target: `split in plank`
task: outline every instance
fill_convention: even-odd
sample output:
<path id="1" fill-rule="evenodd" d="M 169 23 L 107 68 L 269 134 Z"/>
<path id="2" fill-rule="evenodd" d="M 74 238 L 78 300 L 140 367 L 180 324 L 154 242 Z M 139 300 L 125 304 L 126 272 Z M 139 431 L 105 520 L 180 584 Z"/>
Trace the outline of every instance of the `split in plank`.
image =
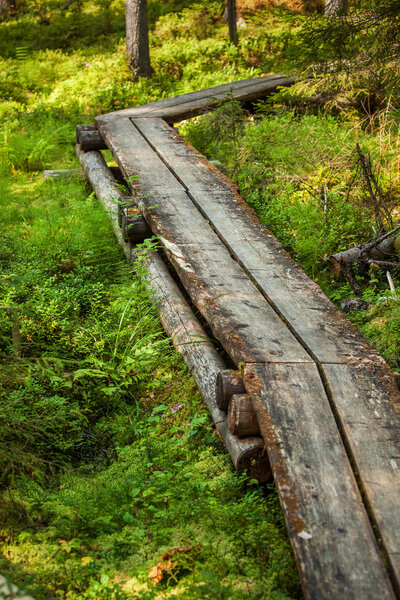
<path id="1" fill-rule="evenodd" d="M 305 598 L 309 600 L 383 600 L 395 597 L 386 571 L 345 450 L 316 366 L 312 364 L 266 365 L 255 364 L 245 366 L 244 377 L 246 388 L 252 396 L 261 432 L 265 440 L 271 465 L 301 576 Z"/>
<path id="2" fill-rule="evenodd" d="M 322 369 L 350 450 L 374 520 L 378 528 L 397 590 L 400 595 L 400 403 L 400 394 L 389 367 L 381 361 L 374 361 L 367 358 L 363 361 L 355 362 L 345 365 L 323 365 Z"/>
<path id="3" fill-rule="evenodd" d="M 350 359 L 368 355 L 380 361 L 376 351 L 323 293 L 319 286 L 309 278 L 261 223 L 252 210 L 237 193 L 235 186 L 161 119 L 134 118 L 134 124 L 184 187 L 203 216 L 212 223 L 214 229 L 235 258 L 251 276 L 263 293 L 319 363 L 345 363 Z"/>
<path id="4" fill-rule="evenodd" d="M 141 205 L 148 208 L 143 213 L 153 232 L 158 235 L 170 261 L 179 275 L 192 300 L 209 324 L 214 334 L 237 365 L 243 362 L 308 362 L 312 360 L 230 254 L 188 196 L 185 190 L 171 172 L 153 150 L 129 119 L 117 119 L 102 126 L 102 134 L 128 180 L 133 192 L 139 195 Z M 138 176 L 138 183 L 131 180 Z"/>

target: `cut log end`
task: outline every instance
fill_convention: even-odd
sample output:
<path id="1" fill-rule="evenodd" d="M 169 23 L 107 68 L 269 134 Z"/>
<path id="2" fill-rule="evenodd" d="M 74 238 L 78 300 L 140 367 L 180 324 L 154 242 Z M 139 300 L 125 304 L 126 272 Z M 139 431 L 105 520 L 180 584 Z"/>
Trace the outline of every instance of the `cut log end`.
<path id="1" fill-rule="evenodd" d="M 107 147 L 99 131 L 92 126 L 86 125 L 78 125 L 76 129 L 76 136 L 77 142 L 80 146 L 82 151 L 86 151 L 106 149 Z"/>
<path id="2" fill-rule="evenodd" d="M 238 394 L 243 394 L 246 392 L 240 371 L 226 370 L 227 371 L 222 371 L 218 374 L 216 384 L 216 402 L 219 409 L 225 412 L 228 412 L 229 403 L 233 395 Z"/>
<path id="3" fill-rule="evenodd" d="M 230 432 L 240 438 L 244 437 L 260 435 L 260 431 L 255 410 L 254 410 L 251 398 L 246 394 L 239 394 L 232 396 L 228 411 L 228 424 Z"/>
<path id="4" fill-rule="evenodd" d="M 239 455 L 235 463 L 235 467 L 239 473 L 246 472 L 249 477 L 258 480 L 260 483 L 268 481 L 272 479 L 272 474 L 266 450 L 262 438 L 255 437 L 257 438 L 252 438 L 252 444 Z"/>
<path id="5" fill-rule="evenodd" d="M 142 216 L 138 208 L 124 208 L 122 211 L 122 218 L 121 225 L 123 238 L 125 242 L 129 242 L 133 244 L 142 243 L 147 238 L 152 235 L 152 232 L 146 221 Z"/>

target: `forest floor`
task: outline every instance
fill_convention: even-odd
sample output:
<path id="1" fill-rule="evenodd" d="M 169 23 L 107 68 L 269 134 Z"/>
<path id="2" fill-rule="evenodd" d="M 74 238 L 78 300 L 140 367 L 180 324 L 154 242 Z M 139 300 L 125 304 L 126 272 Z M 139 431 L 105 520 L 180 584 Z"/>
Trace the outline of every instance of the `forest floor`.
<path id="1" fill-rule="evenodd" d="M 125 64 L 123 1 L 58 4 L 55 0 L 38 4 L 29 1 L 21 12 L 0 25 L 0 150 L 2 229 L 0 233 L 0 473 L 0 571 L 37 599 L 145 599 L 187 598 L 288 600 L 302 598 L 297 572 L 274 485 L 262 485 L 234 473 L 187 369 L 164 335 L 144 284 L 125 262 L 106 217 L 87 184 L 80 178 L 43 180 L 43 169 L 77 168 L 74 152 L 75 125 L 92 122 L 95 115 L 226 82 L 276 72 L 291 72 L 297 20 L 258 4 L 247 7 L 237 49 L 228 43 L 221 2 L 149 2 L 151 54 L 154 73 L 151 79 L 134 81 Z M 257 106 L 256 114 L 247 113 L 229 100 L 215 112 L 181 124 L 180 133 L 212 160 L 219 160 L 266 225 L 335 302 L 354 294 L 346 281 L 332 274 L 327 258 L 332 253 L 369 239 L 388 206 L 393 220 L 397 212 L 388 192 L 378 214 L 369 203 L 354 151 L 357 142 L 379 168 L 381 184 L 386 191 L 396 189 L 400 161 L 389 110 L 373 121 L 353 111 L 315 110 L 283 92 Z M 399 367 L 400 311 L 396 293 L 390 292 L 384 271 L 374 268 L 357 276 L 370 309 L 353 313 L 352 318 L 395 369 Z"/>

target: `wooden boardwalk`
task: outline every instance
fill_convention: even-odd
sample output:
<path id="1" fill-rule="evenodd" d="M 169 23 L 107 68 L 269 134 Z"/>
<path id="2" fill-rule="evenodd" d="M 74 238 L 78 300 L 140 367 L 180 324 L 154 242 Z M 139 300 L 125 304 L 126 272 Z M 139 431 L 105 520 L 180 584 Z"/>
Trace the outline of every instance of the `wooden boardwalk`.
<path id="1" fill-rule="evenodd" d="M 281 247 L 236 192 L 235 186 L 168 125 L 210 109 L 228 93 L 243 102 L 262 97 L 282 85 L 291 85 L 292 79 L 275 76 L 238 82 L 97 117 L 96 126 L 106 146 L 111 150 L 151 231 L 159 237 L 163 250 L 193 304 L 242 375 L 246 392 L 251 396 L 281 501 L 301 577 L 305 598 L 319 600 L 360 599 L 382 600 L 400 596 L 400 438 L 399 393 L 390 370 L 385 362 Z"/>

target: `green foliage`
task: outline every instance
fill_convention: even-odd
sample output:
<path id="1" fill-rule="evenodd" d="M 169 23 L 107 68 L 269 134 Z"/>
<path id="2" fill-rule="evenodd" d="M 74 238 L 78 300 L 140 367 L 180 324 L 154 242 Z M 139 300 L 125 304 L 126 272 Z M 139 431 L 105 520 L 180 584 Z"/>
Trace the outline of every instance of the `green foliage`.
<path id="1" fill-rule="evenodd" d="M 260 488 L 246 486 L 245 478 L 230 473 L 206 422 L 197 420 L 195 428 L 186 433 L 192 402 L 189 395 L 187 408 L 174 414 L 164 405 L 134 422 L 134 443 L 120 451 L 119 461 L 89 478 L 70 473 L 61 478 L 60 485 L 49 494 L 42 486 L 21 477 L 11 496 L 3 495 L 3 510 L 27 515 L 14 534 L 17 541 L 6 543 L 17 565 L 37 562 L 43 564 L 36 571 L 36 597 L 41 598 L 45 588 L 56 598 L 63 597 L 67 589 L 73 598 L 89 597 L 100 584 L 105 586 L 104 594 L 120 591 L 122 598 L 157 598 L 164 588 L 167 598 L 171 590 L 180 598 L 195 597 L 248 598 L 299 598 L 298 585 L 291 583 L 286 574 L 294 566 L 288 544 L 282 541 L 281 531 L 284 525 L 272 490 L 266 498 Z M 162 565 L 163 556 L 172 563 L 170 570 L 166 566 L 161 583 L 155 586 L 149 576 L 154 565 Z M 99 577 L 99 573 L 106 574 L 112 564 L 118 575 L 120 586 L 109 589 L 112 580 Z M 197 399 L 192 406 L 198 411 Z M 46 566 L 52 556 L 51 567 Z"/>
<path id="2" fill-rule="evenodd" d="M 399 0 L 379 0 L 375 2 L 354 0 L 349 0 L 347 14 L 337 16 L 325 17 L 317 14 L 301 19 L 301 26 L 291 53 L 293 58 L 301 72 L 311 77 L 308 81 L 300 83 L 296 89 L 304 94 L 322 93 L 324 101 L 337 109 L 354 108 L 363 113 L 371 115 L 387 106 L 388 102 L 397 102 L 399 87 L 398 73 L 400 56 L 397 42 L 400 24 L 399 17 L 400 5 Z"/>
<path id="3" fill-rule="evenodd" d="M 26 0 L 0 27 L 0 200 L 3 222 L 0 239 L 0 543 L 2 552 L 0 571 L 39 600 L 54 598 L 86 599 L 236 598 L 290 599 L 302 597 L 275 489 L 258 488 L 244 477 L 235 476 L 187 371 L 163 334 L 144 284 L 125 262 L 101 208 L 80 177 L 43 181 L 44 168 L 76 168 L 74 145 L 76 123 L 90 122 L 94 115 L 237 79 L 260 74 L 278 45 L 271 41 L 269 58 L 261 65 L 265 36 L 254 23 L 241 35 L 242 50 L 228 44 L 227 28 L 222 19 L 223 2 L 149 2 L 154 77 L 133 83 L 124 58 L 123 1 L 90 1 Z M 157 585 L 148 575 L 154 567 L 169 559 L 171 564 Z M 221 111 L 220 144 L 229 131 Z"/>

